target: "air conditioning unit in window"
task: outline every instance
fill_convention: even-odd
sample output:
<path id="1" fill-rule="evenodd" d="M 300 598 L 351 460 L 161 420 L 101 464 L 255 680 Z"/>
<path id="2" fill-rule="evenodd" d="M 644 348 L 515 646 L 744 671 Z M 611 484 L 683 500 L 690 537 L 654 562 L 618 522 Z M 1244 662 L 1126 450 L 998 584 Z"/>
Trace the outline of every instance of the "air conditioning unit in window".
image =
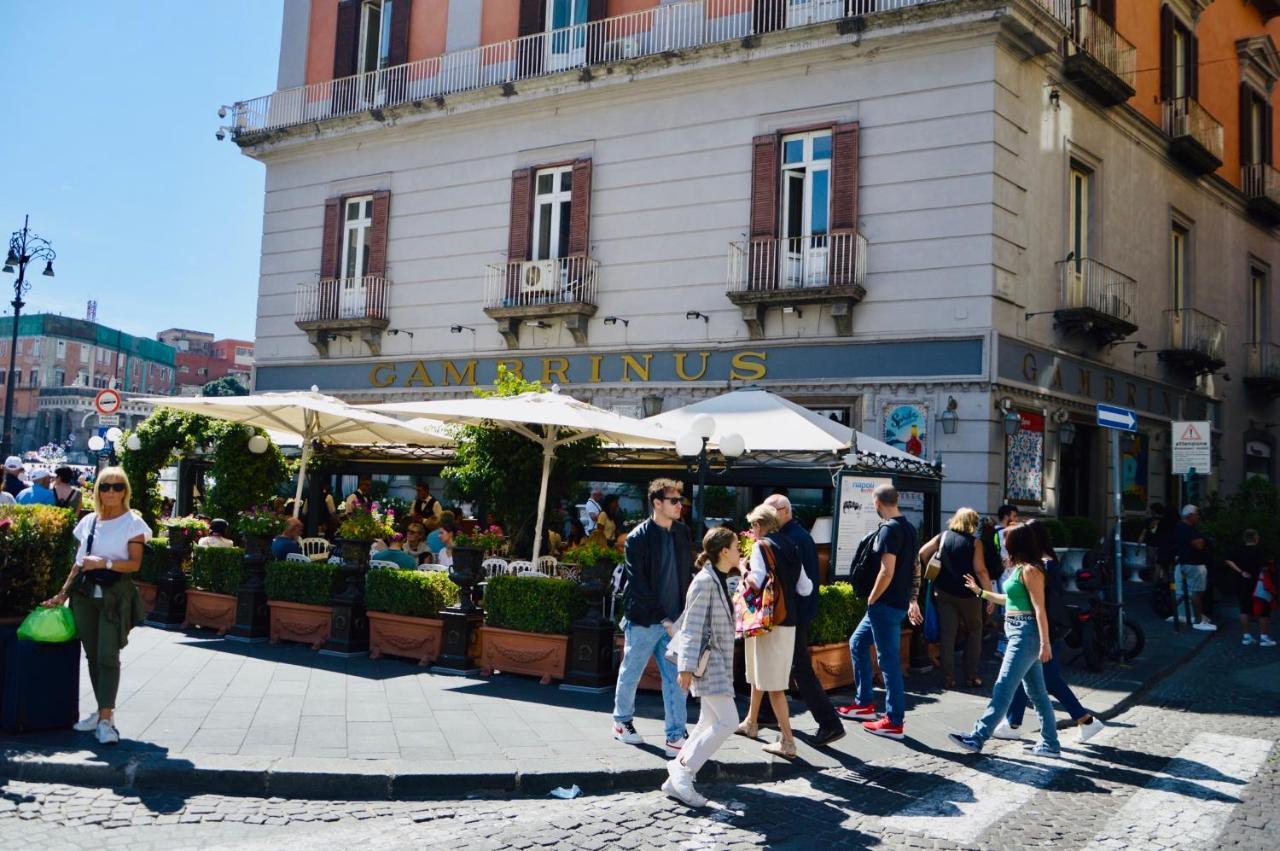
<path id="1" fill-rule="evenodd" d="M 605 61 L 618 61 L 636 58 L 642 53 L 639 39 L 632 37 L 613 39 L 605 44 Z"/>
<path id="2" fill-rule="evenodd" d="M 559 288 L 559 261 L 554 259 L 525 261 L 521 268 L 521 292 L 526 293 L 533 293 L 537 292 L 556 293 Z"/>

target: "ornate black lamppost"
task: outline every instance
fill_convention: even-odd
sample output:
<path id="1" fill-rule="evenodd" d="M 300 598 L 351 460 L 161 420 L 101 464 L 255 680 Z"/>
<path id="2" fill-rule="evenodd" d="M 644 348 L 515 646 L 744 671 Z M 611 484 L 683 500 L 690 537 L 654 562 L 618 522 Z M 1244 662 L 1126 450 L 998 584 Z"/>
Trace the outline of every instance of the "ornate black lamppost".
<path id="1" fill-rule="evenodd" d="M 17 383 L 17 350 L 20 313 L 25 304 L 22 297 L 32 286 L 26 277 L 27 266 L 33 261 L 45 260 L 44 276 L 54 277 L 53 262 L 56 255 L 49 242 L 29 231 L 29 216 L 26 216 L 22 229 L 13 233 L 10 240 L 8 252 L 2 271 L 6 273 L 17 273 L 12 304 L 14 310 L 8 374 L 6 382 L 3 431 L 0 435 L 0 457 L 8 457 L 12 452 L 12 426 L 14 390 Z"/>

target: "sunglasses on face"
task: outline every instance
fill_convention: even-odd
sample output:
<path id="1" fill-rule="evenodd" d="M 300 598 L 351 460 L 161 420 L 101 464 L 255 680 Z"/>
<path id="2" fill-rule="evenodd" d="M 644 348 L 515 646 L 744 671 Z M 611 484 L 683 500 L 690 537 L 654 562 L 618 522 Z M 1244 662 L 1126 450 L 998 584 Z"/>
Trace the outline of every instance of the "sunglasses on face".
<path id="1" fill-rule="evenodd" d="M 681 505 L 683 498 L 680 496 L 668 496 L 666 497 L 662 497 L 662 500 L 672 505 Z"/>
<path id="2" fill-rule="evenodd" d="M 102 492 L 123 492 L 127 489 L 127 484 L 123 482 L 104 482 L 99 484 L 99 490 Z"/>

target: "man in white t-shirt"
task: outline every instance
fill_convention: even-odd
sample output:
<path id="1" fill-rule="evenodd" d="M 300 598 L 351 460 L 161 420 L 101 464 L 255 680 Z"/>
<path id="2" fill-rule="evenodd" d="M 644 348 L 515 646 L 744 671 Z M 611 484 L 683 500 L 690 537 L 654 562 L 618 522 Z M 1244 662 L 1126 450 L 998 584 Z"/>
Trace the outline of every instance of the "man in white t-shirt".
<path id="1" fill-rule="evenodd" d="M 584 524 L 584 530 L 588 535 L 596 528 L 598 517 L 602 510 L 603 492 L 599 488 L 592 491 L 591 496 L 584 506 L 586 517 Z"/>

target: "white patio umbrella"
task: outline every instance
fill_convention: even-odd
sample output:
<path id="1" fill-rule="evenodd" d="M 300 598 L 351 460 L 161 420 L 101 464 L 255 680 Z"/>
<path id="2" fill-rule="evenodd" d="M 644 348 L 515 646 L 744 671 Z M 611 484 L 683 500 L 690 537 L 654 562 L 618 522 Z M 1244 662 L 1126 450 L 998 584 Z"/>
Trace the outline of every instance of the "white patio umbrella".
<path id="1" fill-rule="evenodd" d="M 452 440 L 424 424 L 406 423 L 321 393 L 314 386 L 310 392 L 304 391 L 229 397 L 153 397 L 140 400 L 161 407 L 165 407 L 296 436 L 301 442 L 302 452 L 294 502 L 294 517 L 300 515 L 303 485 L 314 442 L 342 445 L 375 445 L 380 444 L 434 446 L 450 445 Z"/>
<path id="2" fill-rule="evenodd" d="M 709 416 L 715 421 L 710 443 L 717 445 L 722 435 L 741 434 L 747 452 L 843 452 L 855 444 L 859 452 L 877 454 L 900 460 L 921 460 L 904 452 L 761 388 L 746 388 L 727 393 L 648 418 L 644 422 L 663 426 L 669 432 L 678 435 L 690 430 L 698 417 Z"/>
<path id="3" fill-rule="evenodd" d="M 535 562 L 540 553 L 550 469 L 557 448 L 589 437 L 599 437 L 608 442 L 636 446 L 669 447 L 675 444 L 675 431 L 591 405 L 559 392 L 553 388 L 552 392 L 536 392 L 507 397 L 471 397 L 449 400 L 387 403 L 367 406 L 372 411 L 414 416 L 449 423 L 469 425 L 495 425 L 511 429 L 542 447 L 543 461 L 533 555 Z M 529 426 L 541 426 L 541 435 Z"/>

